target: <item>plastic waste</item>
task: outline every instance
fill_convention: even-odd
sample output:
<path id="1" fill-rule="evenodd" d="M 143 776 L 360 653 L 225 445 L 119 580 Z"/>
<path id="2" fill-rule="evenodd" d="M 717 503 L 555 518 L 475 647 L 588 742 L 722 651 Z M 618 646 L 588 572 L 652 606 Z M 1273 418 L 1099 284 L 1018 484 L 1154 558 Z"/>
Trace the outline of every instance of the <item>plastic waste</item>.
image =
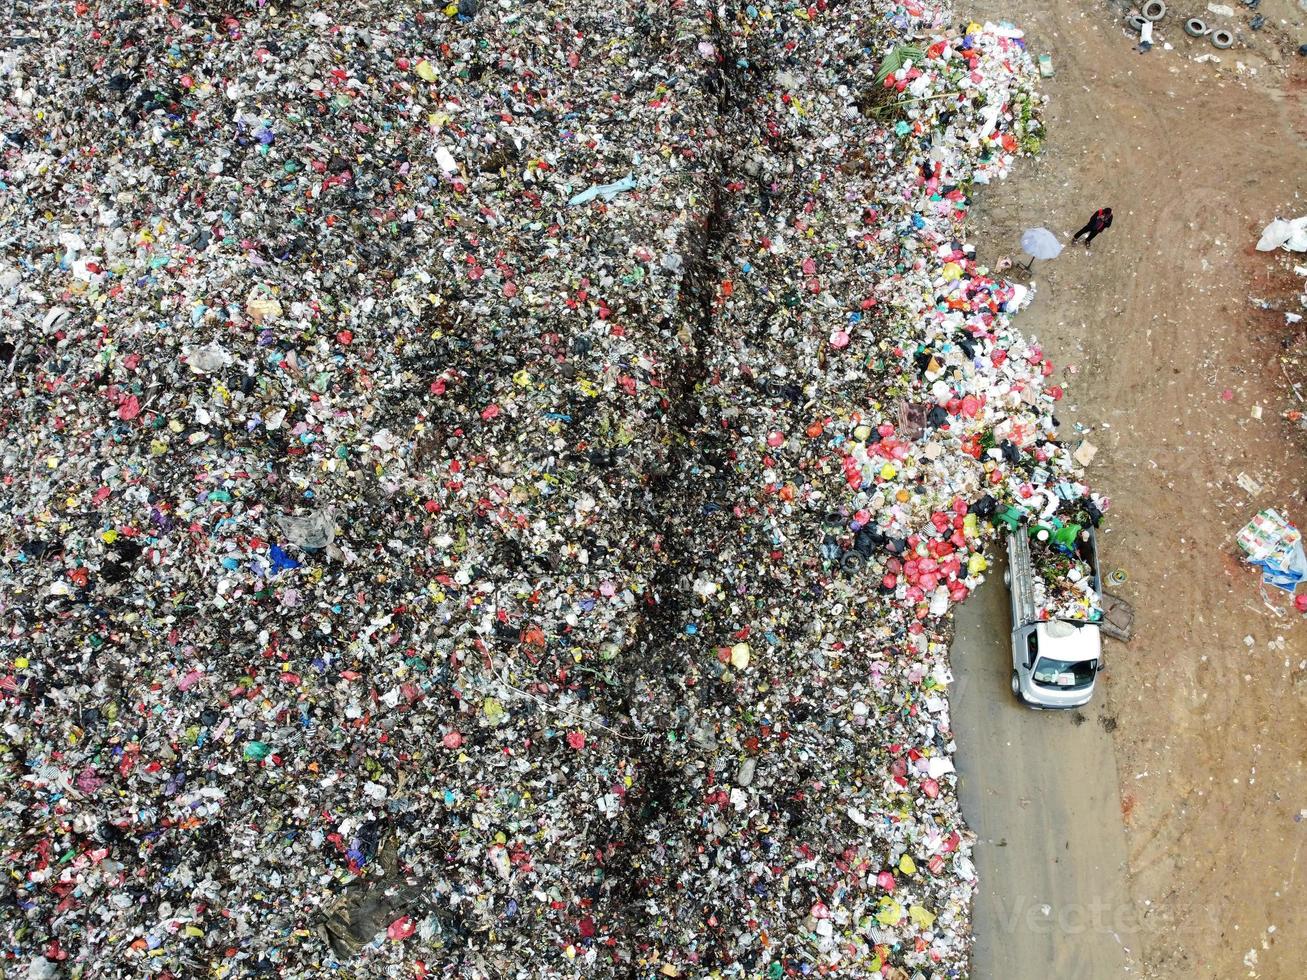
<path id="1" fill-rule="evenodd" d="M 1276 218 L 1265 227 L 1256 247 L 1260 251 L 1273 251 L 1280 248 L 1297 252 L 1307 251 L 1307 215 L 1292 221 Z"/>
<path id="2" fill-rule="evenodd" d="M 611 201 L 621 194 L 638 189 L 639 183 L 633 175 L 627 175 L 626 177 L 611 183 L 593 186 L 588 189 L 573 196 L 566 202 L 571 206 L 577 206 L 585 204 L 597 199 Z"/>
<path id="3" fill-rule="evenodd" d="M 292 543 L 304 549 L 315 550 L 328 547 L 335 538 L 336 528 L 330 508 L 324 509 L 303 515 L 279 515 L 276 519 L 277 525 Z"/>

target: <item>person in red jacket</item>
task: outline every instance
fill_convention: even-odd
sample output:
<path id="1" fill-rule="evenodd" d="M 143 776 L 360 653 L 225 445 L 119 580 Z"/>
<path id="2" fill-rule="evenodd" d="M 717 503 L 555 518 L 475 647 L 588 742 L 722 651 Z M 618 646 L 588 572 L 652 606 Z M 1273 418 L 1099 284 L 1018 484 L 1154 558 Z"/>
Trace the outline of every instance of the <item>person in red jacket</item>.
<path id="1" fill-rule="evenodd" d="M 1087 247 L 1096 236 L 1111 226 L 1113 217 L 1111 207 L 1096 210 L 1089 220 L 1073 237 L 1073 241 L 1077 240 L 1083 235 L 1087 235 L 1086 243 Z"/>

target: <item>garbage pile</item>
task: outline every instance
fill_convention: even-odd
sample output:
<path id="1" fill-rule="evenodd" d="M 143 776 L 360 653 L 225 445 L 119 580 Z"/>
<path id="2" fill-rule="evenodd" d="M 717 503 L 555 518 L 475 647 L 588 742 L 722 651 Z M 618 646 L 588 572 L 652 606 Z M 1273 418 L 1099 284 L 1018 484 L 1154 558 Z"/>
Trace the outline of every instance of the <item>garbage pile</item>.
<path id="1" fill-rule="evenodd" d="M 1045 549 L 1038 550 L 1032 549 L 1032 558 L 1037 574 L 1034 580 L 1035 602 L 1042 620 L 1098 621 L 1102 616 L 1102 599 L 1094 584 L 1093 568 L 1088 561 L 1059 552 Z"/>
<path id="2" fill-rule="evenodd" d="M 1032 598 L 1039 618 L 1045 620 L 1071 620 L 1097 622 L 1103 615 L 1101 584 L 1096 582 L 1096 546 L 1089 526 L 1097 526 L 1108 502 L 1085 487 L 1065 484 L 1060 488 L 1065 497 L 1045 492 L 1036 497 L 1046 502 L 1042 511 L 1028 511 L 1017 505 L 1007 506 L 997 517 L 997 522 L 1011 533 L 1028 535 L 1030 560 L 1035 573 Z"/>
<path id="3" fill-rule="evenodd" d="M 1236 542 L 1245 553 L 1247 562 L 1263 570 L 1262 582 L 1291 594 L 1295 593 L 1298 585 L 1307 577 L 1307 556 L 1304 552 L 1301 532 L 1275 509 L 1269 508 L 1257 513 L 1236 535 Z"/>
<path id="4" fill-rule="evenodd" d="M 950 23 L 937 3 L 562 8 L 465 0 L 442 7 L 80 4 L 21 21 L 0 58 L 5 120 L 0 176 L 0 373 L 4 394 L 0 604 L 4 616 L 1 841 L 8 865 L 4 955 L 35 976 L 317 976 L 337 968 L 358 976 L 784 976 L 828 972 L 945 977 L 965 972 L 974 871 L 953 785 L 948 612 L 982 581 L 994 518 L 1049 498 L 1102 511 L 1057 435 L 1052 363 L 1011 325 L 1029 292 L 988 272 L 964 237 L 969 188 L 1000 176 L 1042 140 L 1031 64 L 1015 27 Z"/>

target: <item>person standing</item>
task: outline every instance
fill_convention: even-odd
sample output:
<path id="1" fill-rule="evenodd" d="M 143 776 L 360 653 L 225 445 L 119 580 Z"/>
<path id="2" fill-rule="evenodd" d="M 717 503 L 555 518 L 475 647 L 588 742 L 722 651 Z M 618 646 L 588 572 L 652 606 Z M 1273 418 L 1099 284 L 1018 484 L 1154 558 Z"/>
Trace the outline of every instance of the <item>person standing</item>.
<path id="1" fill-rule="evenodd" d="M 1077 240 L 1083 235 L 1087 235 L 1086 244 L 1087 248 L 1096 236 L 1111 226 L 1113 217 L 1111 207 L 1097 209 L 1089 220 L 1073 237 L 1073 241 Z"/>

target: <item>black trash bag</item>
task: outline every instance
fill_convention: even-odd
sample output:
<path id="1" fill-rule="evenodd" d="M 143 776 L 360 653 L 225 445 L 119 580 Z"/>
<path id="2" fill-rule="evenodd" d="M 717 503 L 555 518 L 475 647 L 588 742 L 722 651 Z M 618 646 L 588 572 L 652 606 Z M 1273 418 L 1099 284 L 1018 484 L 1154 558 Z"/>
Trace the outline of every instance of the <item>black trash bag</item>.
<path id="1" fill-rule="evenodd" d="M 883 545 L 887 540 L 884 534 L 870 527 L 864 527 L 857 533 L 854 548 L 865 557 L 870 558 L 877 548 Z"/>

